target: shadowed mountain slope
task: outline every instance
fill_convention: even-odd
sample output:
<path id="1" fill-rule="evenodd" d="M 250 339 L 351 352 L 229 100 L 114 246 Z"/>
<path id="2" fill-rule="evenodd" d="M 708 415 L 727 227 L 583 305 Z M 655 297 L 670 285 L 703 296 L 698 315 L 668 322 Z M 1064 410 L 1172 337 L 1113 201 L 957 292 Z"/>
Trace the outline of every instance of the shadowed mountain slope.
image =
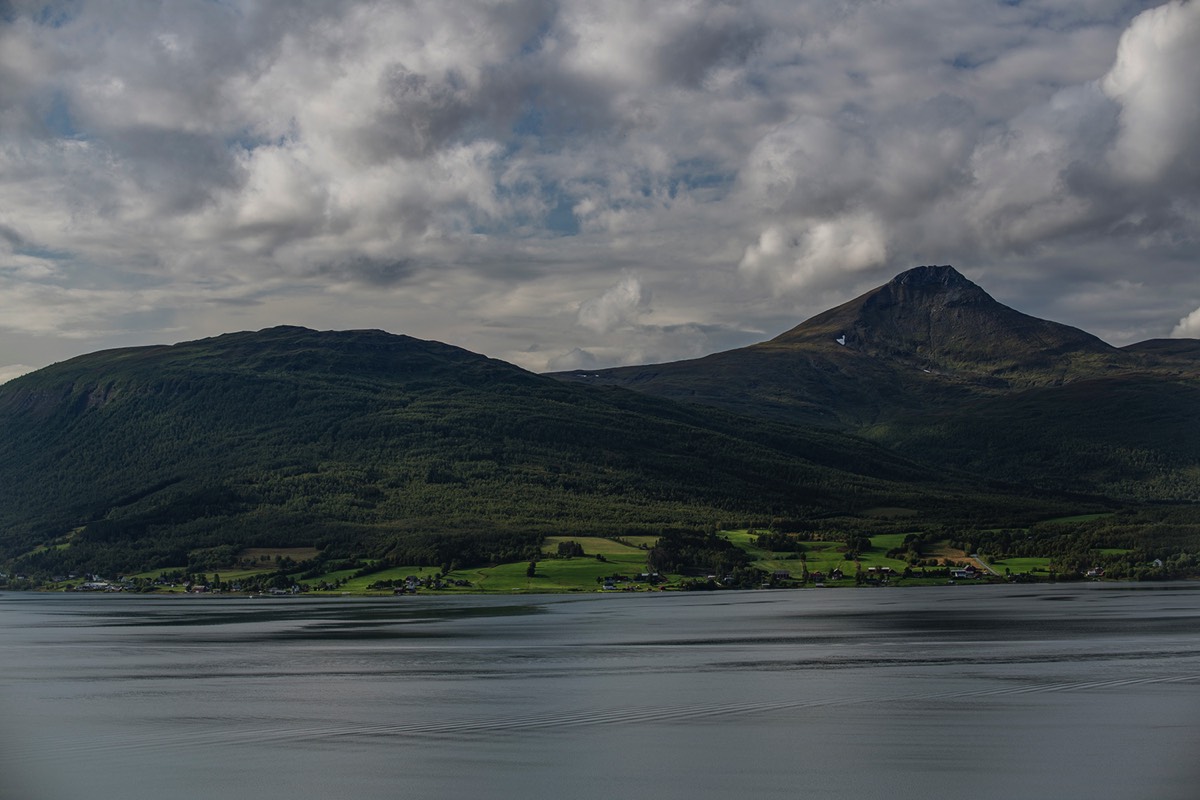
<path id="1" fill-rule="evenodd" d="M 574 386 L 451 346 L 373 331 L 323 332 L 284 327 L 179 344 L 107 351 L 72 359 L 0 385 L 0 481 L 6 496 L 0 511 L 0 554 L 11 558 L 35 550 L 46 564 L 135 567 L 184 564 L 196 548 L 325 543 L 360 552 L 412 554 L 412 539 L 458 533 L 487 543 L 502 534 L 653 532 L 669 526 L 708 526 L 720 519 L 746 520 L 843 512 L 879 505 L 915 503 L 934 515 L 976 491 L 965 478 L 949 478 L 873 444 L 830 431 L 807 431 L 615 389 Z M 474 556 L 483 561 L 496 552 L 479 546 Z"/>
<path id="2" fill-rule="evenodd" d="M 1079 329 L 1026 315 L 998 302 L 950 266 L 925 266 L 906 271 L 884 285 L 815 317 L 767 342 L 684 362 L 557 374 L 566 380 L 627 387 L 651 394 L 799 424 L 855 431 L 912 458 L 1004 479 L 1140 499 L 1200 499 L 1200 344 L 1199 340 L 1157 340 L 1116 348 Z"/>

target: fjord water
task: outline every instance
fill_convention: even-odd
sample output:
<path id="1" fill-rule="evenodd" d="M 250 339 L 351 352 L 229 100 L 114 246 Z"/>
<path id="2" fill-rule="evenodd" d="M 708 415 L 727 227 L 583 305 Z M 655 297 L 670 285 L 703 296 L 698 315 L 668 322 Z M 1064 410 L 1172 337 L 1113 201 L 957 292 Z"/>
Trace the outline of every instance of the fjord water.
<path id="1" fill-rule="evenodd" d="M 375 599 L 215 598 L 5 594 L 0 602 L 0 798 L 171 796 L 176 798 L 615 797 L 1033 798 L 1192 798 L 1200 796 L 1200 585 L 1084 585 L 790 591 L 617 596 L 409 597 Z"/>

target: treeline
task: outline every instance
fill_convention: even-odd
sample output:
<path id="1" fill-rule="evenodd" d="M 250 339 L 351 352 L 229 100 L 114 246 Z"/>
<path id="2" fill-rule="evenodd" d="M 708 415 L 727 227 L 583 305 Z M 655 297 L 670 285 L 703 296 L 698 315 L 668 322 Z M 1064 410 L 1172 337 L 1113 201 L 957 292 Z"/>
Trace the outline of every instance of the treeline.
<path id="1" fill-rule="evenodd" d="M 725 575 L 748 565 L 751 559 L 747 553 L 727 540 L 718 536 L 715 531 L 702 531 L 682 529 L 667 529 L 662 531 L 656 544 L 649 552 L 648 563 L 651 570 L 662 573 L 675 573 L 687 575 Z"/>
<path id="2" fill-rule="evenodd" d="M 1200 577 L 1200 508 L 1192 504 L 1143 506 L 1089 519 L 1041 522 L 1026 529 L 977 530 L 951 537 L 950 544 L 967 552 L 978 552 L 989 558 L 1028 557 L 1050 558 L 1050 570 L 1059 580 L 1077 577 L 1095 568 L 1103 569 L 1105 578 L 1148 580 L 1182 579 Z"/>

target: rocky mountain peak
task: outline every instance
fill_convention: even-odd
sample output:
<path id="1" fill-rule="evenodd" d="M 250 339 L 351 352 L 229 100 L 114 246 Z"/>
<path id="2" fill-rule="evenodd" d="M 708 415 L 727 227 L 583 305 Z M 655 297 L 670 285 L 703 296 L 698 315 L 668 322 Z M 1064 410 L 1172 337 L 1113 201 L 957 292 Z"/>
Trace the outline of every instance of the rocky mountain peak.
<path id="1" fill-rule="evenodd" d="M 894 304 L 923 303 L 934 302 L 940 305 L 963 303 L 995 302 L 985 291 L 951 266 L 921 266 L 906 271 L 898 275 L 876 293 L 875 303 Z"/>
<path id="2" fill-rule="evenodd" d="M 892 279 L 890 283 L 897 286 L 930 287 L 945 287 L 950 288 L 976 286 L 953 267 L 949 265 L 943 266 L 919 266 L 901 273 Z"/>

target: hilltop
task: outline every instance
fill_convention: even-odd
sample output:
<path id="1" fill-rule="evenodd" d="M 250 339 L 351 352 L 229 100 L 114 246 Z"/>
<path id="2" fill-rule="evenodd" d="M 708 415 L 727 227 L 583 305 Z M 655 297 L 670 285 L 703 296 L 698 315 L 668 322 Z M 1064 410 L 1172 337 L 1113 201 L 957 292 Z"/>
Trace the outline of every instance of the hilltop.
<path id="1" fill-rule="evenodd" d="M 1200 431 L 1193 423 L 1200 392 L 1200 341 L 1158 340 L 1117 348 L 1080 329 L 1026 315 L 998 302 L 951 266 L 922 266 L 903 272 L 886 284 L 812 318 L 766 342 L 701 358 L 664 364 L 557 373 L 559 379 L 596 385 L 620 386 L 661 397 L 702 404 L 797 425 L 818 426 L 864 436 L 915 459 L 1011 481 L 1139 499 L 1200 500 Z"/>

